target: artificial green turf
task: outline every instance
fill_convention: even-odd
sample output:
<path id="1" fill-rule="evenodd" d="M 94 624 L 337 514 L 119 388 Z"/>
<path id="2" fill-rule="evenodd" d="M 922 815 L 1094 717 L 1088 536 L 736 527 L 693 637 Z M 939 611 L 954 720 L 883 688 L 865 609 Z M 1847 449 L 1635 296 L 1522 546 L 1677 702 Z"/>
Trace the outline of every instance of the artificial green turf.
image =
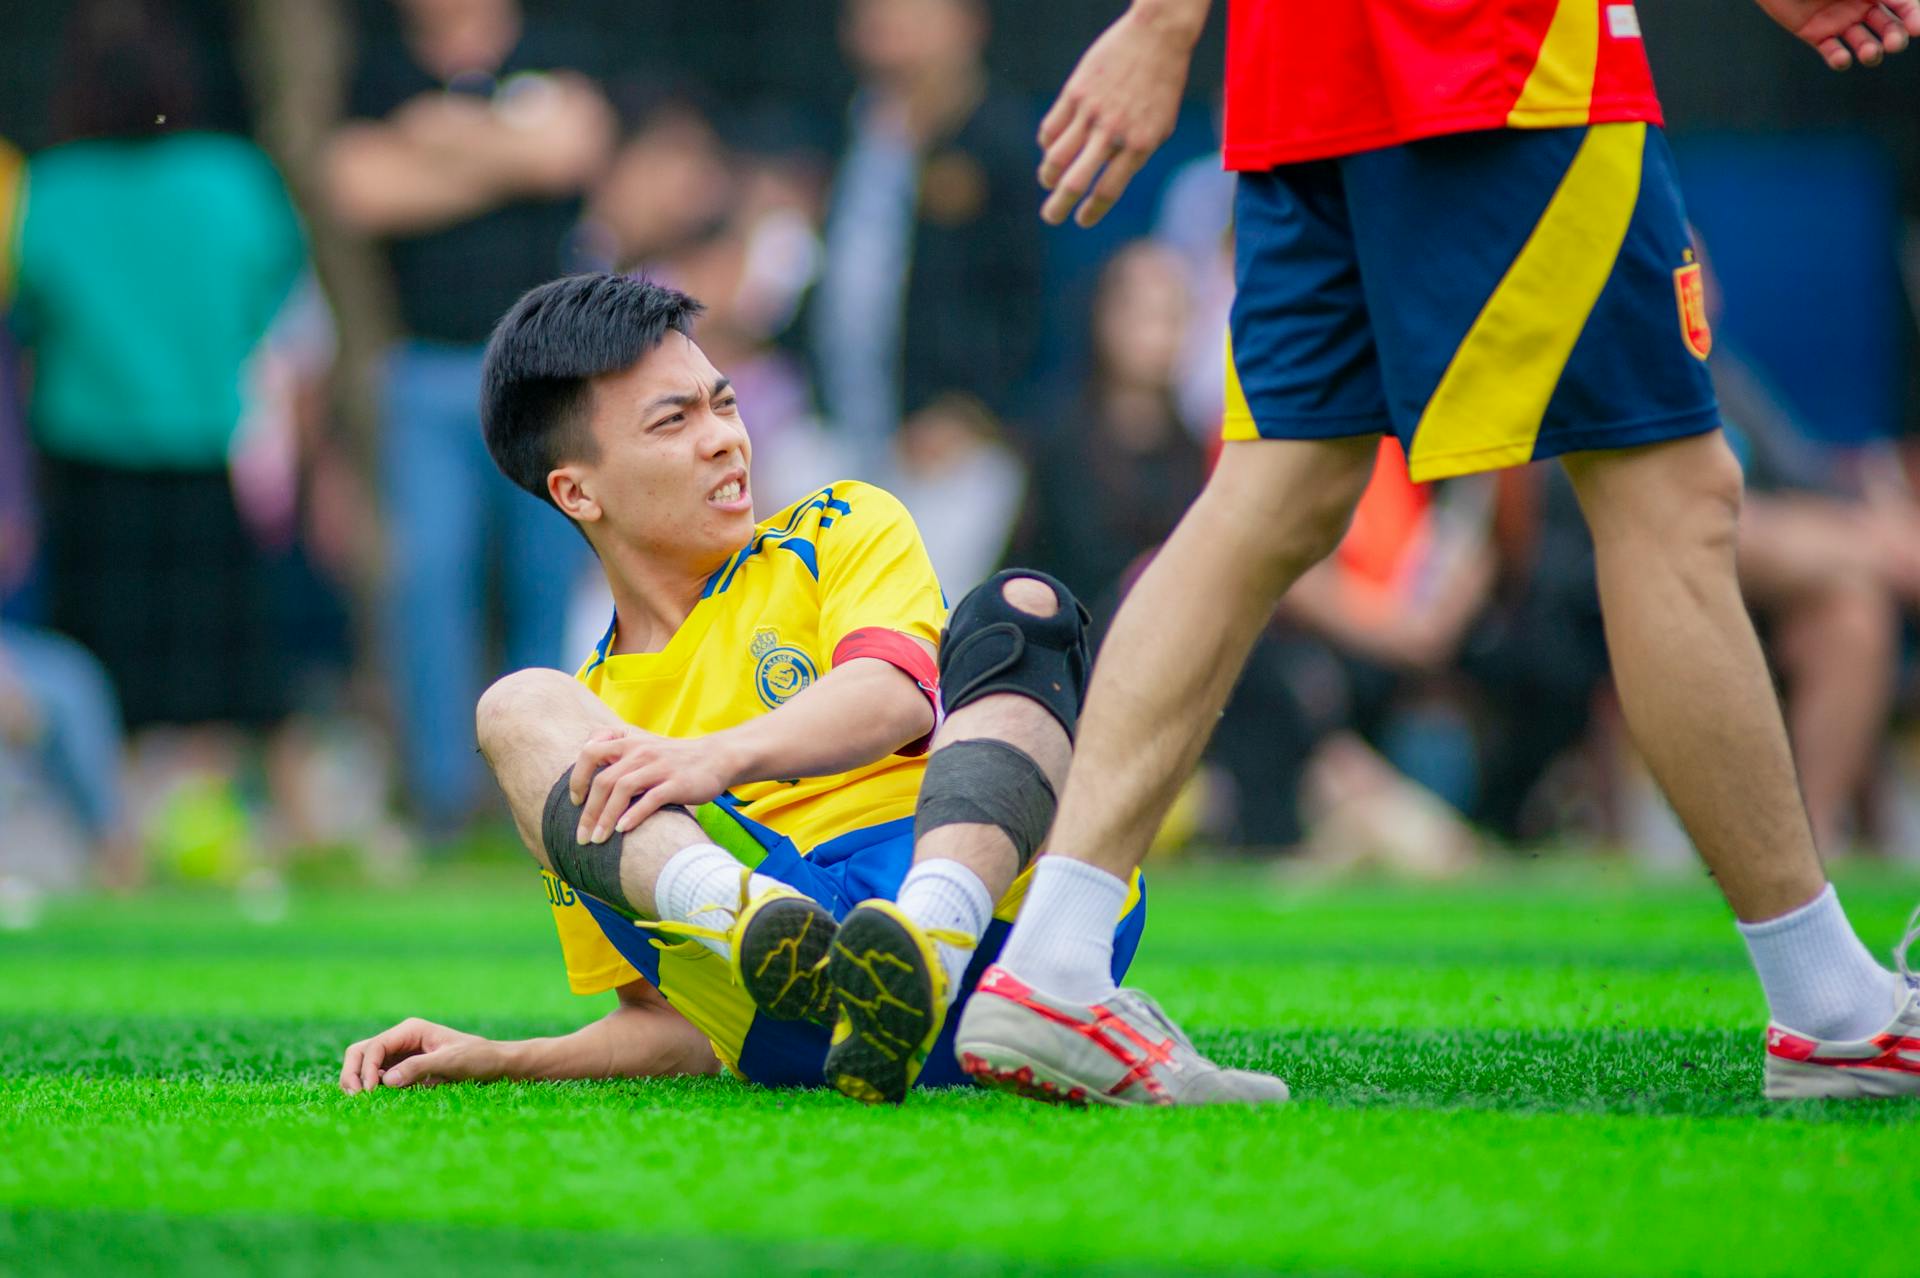
<path id="1" fill-rule="evenodd" d="M 344 1044 L 411 1013 L 500 1036 L 555 1032 L 599 1013 L 606 1001 L 567 995 L 542 894 L 530 876 L 432 881 L 412 889 L 302 895 L 278 925 L 248 923 L 217 895 L 64 903 L 34 932 L 0 935 L 0 1272 L 344 1272 L 370 1261 L 488 1273 L 619 1267 L 684 1272 L 1161 1272 L 1186 1269 L 1382 1274 L 1800 1273 L 1877 1265 L 1909 1238 L 1919 1205 L 1920 1104 L 1770 1106 L 1759 1100 L 1761 1003 L 1724 909 L 1704 881 L 1646 885 L 1612 868 L 1545 866 L 1458 887 L 1287 887 L 1261 875 L 1157 876 L 1137 976 L 1220 1058 L 1284 1072 L 1299 1103 L 1268 1111 L 1065 1113 L 983 1093 L 918 1094 L 903 1110 L 866 1110 L 830 1094 L 764 1092 L 725 1079 L 450 1087 L 345 1098 L 332 1085 Z M 1850 913 L 1876 947 L 1893 942 L 1920 880 L 1879 875 L 1842 881 Z"/>

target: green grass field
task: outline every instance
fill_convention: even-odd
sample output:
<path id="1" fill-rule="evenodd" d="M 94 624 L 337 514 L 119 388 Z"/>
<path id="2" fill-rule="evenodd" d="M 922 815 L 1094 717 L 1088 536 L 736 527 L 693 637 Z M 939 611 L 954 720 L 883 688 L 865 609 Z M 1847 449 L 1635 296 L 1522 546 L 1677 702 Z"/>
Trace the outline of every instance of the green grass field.
<path id="1" fill-rule="evenodd" d="M 914 1274 L 1248 1272 L 1320 1274 L 1796 1274 L 1862 1271 L 1908 1251 L 1920 1213 L 1920 1104 L 1766 1106 L 1758 1097 L 1763 1006 L 1723 907 L 1706 881 L 1649 886 L 1616 869 L 1536 864 L 1465 886 L 1286 887 L 1254 874 L 1161 874 L 1136 975 L 1221 1059 L 1279 1070 L 1299 1102 L 1266 1111 L 1069 1112 L 978 1092 L 915 1096 L 902 1110 L 867 1110 L 829 1093 L 771 1093 L 726 1080 L 463 1086 L 345 1098 L 333 1085 L 344 1044 L 411 1013 L 502 1037 L 565 1030 L 606 1006 L 567 994 L 543 895 L 529 873 L 470 872 L 400 889 L 299 893 L 285 922 L 250 924 L 218 894 L 62 903 L 33 931 L 0 935 L 0 1273 L 344 1273 L 356 1266 L 500 1273 L 662 1269 L 694 1274 L 796 1271 Z M 1858 873 L 1842 880 L 1843 898 L 1872 946 L 1892 944 L 1920 880 Z"/>

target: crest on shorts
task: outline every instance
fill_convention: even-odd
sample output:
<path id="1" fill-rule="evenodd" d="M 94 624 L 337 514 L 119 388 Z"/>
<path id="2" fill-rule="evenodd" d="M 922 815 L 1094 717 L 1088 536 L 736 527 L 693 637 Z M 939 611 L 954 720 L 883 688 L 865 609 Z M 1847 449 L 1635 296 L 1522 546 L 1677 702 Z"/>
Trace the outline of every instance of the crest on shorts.
<path id="1" fill-rule="evenodd" d="M 1682 337 L 1691 353 L 1702 362 L 1708 358 L 1712 347 L 1712 336 L 1707 314 L 1702 264 L 1694 260 L 1693 250 L 1687 250 L 1688 264 L 1673 271 Z"/>
<path id="2" fill-rule="evenodd" d="M 809 686 L 817 677 L 817 671 L 808 655 L 799 648 L 780 644 L 776 630 L 763 626 L 756 631 L 750 643 L 750 650 L 756 661 L 754 678 L 757 693 L 767 708 L 775 708 Z"/>

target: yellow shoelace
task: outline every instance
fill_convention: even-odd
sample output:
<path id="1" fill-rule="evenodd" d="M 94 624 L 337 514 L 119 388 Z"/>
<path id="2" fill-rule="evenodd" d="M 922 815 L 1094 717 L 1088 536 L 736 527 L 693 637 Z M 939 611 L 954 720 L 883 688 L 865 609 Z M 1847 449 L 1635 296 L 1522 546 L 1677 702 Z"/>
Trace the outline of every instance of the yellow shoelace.
<path id="1" fill-rule="evenodd" d="M 734 924 L 730 924 L 727 928 L 715 928 L 688 922 L 666 920 L 640 921 L 641 928 L 667 935 L 688 938 L 706 938 L 731 943 Z M 714 911 L 733 914 L 735 922 L 750 902 L 749 891 L 753 870 L 742 866 L 738 904 L 715 903 L 699 906 L 691 912 L 696 916 Z M 655 937 L 649 942 L 660 950 L 670 948 L 670 943 Z"/>

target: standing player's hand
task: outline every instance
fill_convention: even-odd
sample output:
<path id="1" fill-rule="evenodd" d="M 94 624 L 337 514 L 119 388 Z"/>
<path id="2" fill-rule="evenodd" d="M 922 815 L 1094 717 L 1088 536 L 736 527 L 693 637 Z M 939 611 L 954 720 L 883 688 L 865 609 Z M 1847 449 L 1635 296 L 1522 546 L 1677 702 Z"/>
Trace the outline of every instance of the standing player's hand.
<path id="1" fill-rule="evenodd" d="M 737 779 L 737 770 L 723 741 L 717 737 L 677 738 L 655 735 L 632 727 L 595 732 L 581 751 L 571 777 L 570 793 L 575 802 L 584 804 L 576 838 L 583 843 L 603 843 L 615 834 L 626 834 L 666 804 L 682 804 L 691 807 L 714 800 Z"/>
<path id="2" fill-rule="evenodd" d="M 1843 72 L 1857 61 L 1866 66 L 1877 66 L 1885 55 L 1900 53 L 1920 34 L 1920 0 L 1757 0 L 1761 8 L 1780 25 L 1820 53 L 1832 69 Z"/>
<path id="3" fill-rule="evenodd" d="M 1040 213 L 1049 224 L 1060 225 L 1078 203 L 1077 224 L 1091 227 L 1113 206 L 1137 171 L 1173 130 L 1188 74 L 1188 63 L 1208 6 L 1187 2 L 1175 17 L 1135 4 L 1106 30 L 1084 53 L 1040 127 L 1039 143 L 1045 154 L 1038 173 L 1040 185 L 1050 192 Z"/>
<path id="4" fill-rule="evenodd" d="M 417 1084 L 429 1086 L 448 1081 L 483 1081 L 501 1077 L 505 1070 L 504 1057 L 499 1043 L 415 1017 L 401 1022 L 378 1035 L 351 1045 L 345 1053 L 339 1084 L 344 1093 L 357 1094 L 381 1085 L 396 1088 Z"/>

